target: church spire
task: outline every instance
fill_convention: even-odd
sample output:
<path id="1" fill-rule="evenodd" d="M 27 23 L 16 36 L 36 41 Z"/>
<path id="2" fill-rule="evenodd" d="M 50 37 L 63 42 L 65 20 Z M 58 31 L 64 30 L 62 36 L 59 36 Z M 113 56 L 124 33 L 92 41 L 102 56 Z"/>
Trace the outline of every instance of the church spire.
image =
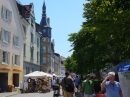
<path id="1" fill-rule="evenodd" d="M 42 16 L 45 17 L 46 17 L 46 7 L 45 0 L 44 1 L 42 9 Z"/>

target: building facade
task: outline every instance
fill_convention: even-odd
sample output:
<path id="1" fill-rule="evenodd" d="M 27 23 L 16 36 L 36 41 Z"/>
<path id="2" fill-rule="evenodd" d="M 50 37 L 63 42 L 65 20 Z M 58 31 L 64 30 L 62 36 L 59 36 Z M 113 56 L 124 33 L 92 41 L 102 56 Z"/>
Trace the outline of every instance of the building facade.
<path id="1" fill-rule="evenodd" d="M 22 5 L 18 3 L 17 3 L 20 15 L 21 15 L 21 20 L 24 31 L 26 38 L 24 44 L 24 57 L 23 55 L 24 63 L 23 67 L 24 71 L 24 75 L 29 73 L 32 72 L 36 71 L 40 71 L 40 41 L 41 35 L 37 29 L 36 30 L 37 24 L 36 25 L 35 21 L 34 7 L 33 3 L 31 3 L 28 5 Z"/>
<path id="2" fill-rule="evenodd" d="M 55 55 L 54 60 L 54 72 L 56 75 L 60 75 L 61 60 L 60 55 L 57 53 L 55 53 L 54 57 Z"/>
<path id="3" fill-rule="evenodd" d="M 60 55 L 61 60 L 61 64 L 60 69 L 61 69 L 60 74 L 63 75 L 64 75 L 66 70 L 64 64 L 64 63 L 66 59 L 65 57 L 61 56 Z"/>
<path id="4" fill-rule="evenodd" d="M 20 83 L 23 79 L 23 44 L 25 36 L 24 33 L 20 20 L 20 18 L 16 2 L 16 0 L 1 0 L 0 3 L 0 85 L 3 91 L 7 91 L 8 87 L 8 85 L 15 85 L 13 86 L 18 87 Z"/>
<path id="5" fill-rule="evenodd" d="M 40 31 L 42 34 L 43 38 L 42 49 L 43 47 L 42 52 L 42 57 L 43 55 L 41 66 L 41 70 L 45 72 L 51 73 L 51 33 L 50 20 L 51 19 L 47 18 L 46 13 L 46 6 L 44 1 L 42 9 L 42 18 L 40 24 Z"/>

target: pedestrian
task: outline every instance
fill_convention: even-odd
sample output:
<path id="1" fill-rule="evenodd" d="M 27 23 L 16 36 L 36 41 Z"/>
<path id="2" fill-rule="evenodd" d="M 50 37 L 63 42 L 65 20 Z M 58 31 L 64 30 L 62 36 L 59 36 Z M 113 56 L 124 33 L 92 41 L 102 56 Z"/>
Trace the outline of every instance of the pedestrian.
<path id="1" fill-rule="evenodd" d="M 75 97 L 73 96 L 74 92 L 74 85 L 73 78 L 71 77 L 69 72 L 67 71 L 65 74 L 65 76 L 62 80 L 61 87 L 62 85 L 62 90 L 64 97 Z"/>
<path id="2" fill-rule="evenodd" d="M 105 78 L 101 84 L 101 88 L 105 88 L 106 90 L 106 97 L 123 97 L 121 87 L 120 88 L 120 83 L 116 81 L 115 80 L 115 72 L 109 72 L 107 77 Z M 109 80 L 109 81 L 108 82 L 108 80 Z"/>
<path id="3" fill-rule="evenodd" d="M 78 90 L 74 92 L 78 92 L 79 88 L 80 80 L 77 75 L 74 80 L 75 85 L 77 89 L 75 90 Z"/>
<path id="4" fill-rule="evenodd" d="M 93 97 L 93 94 L 95 94 L 94 86 L 92 81 L 90 79 L 90 74 L 88 74 L 86 78 L 87 79 L 83 81 L 82 84 L 82 92 L 84 97 Z"/>
<path id="5" fill-rule="evenodd" d="M 35 92 L 36 86 L 36 82 L 34 78 L 33 81 L 33 90 L 31 91 Z"/>
<path id="6" fill-rule="evenodd" d="M 55 87 L 57 80 L 56 82 L 56 78 L 57 77 L 53 76 L 52 83 L 52 88 L 54 91 L 54 85 Z"/>

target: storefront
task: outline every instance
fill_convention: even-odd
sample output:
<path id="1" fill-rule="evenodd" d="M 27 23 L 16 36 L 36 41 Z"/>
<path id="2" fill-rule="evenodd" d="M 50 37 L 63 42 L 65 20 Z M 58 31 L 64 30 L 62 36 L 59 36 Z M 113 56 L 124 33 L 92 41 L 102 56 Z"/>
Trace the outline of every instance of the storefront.
<path id="1" fill-rule="evenodd" d="M 3 92 L 9 91 L 8 90 L 8 85 L 13 85 L 15 87 L 19 87 L 20 82 L 23 80 L 22 69 L 22 68 L 14 66 L 2 65 L 4 66 L 0 66 L 0 87 L 2 88 Z"/>

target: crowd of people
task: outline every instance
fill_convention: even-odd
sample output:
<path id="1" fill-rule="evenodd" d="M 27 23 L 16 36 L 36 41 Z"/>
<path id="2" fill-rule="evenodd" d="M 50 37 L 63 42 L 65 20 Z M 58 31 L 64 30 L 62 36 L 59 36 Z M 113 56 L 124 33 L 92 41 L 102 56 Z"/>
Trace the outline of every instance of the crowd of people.
<path id="1" fill-rule="evenodd" d="M 83 97 L 123 97 L 122 92 L 120 85 L 120 83 L 116 81 L 115 80 L 115 73 L 113 72 L 109 72 L 106 78 L 102 81 L 101 86 L 101 92 L 100 90 L 97 96 L 96 95 L 94 87 L 94 84 L 92 80 L 91 81 L 91 77 L 90 74 L 87 75 L 85 79 L 86 80 L 81 81 L 79 77 L 77 76 L 73 78 L 68 71 L 67 73 L 66 71 L 65 75 L 66 76 L 62 79 L 57 78 L 59 77 L 53 76 L 50 81 L 51 87 L 54 91 L 55 88 L 54 88 L 57 84 L 59 88 L 58 89 L 58 93 L 60 96 L 60 86 L 62 89 L 62 95 L 64 95 L 64 97 L 74 97 L 74 95 L 77 91 L 78 92 L 82 93 Z M 32 80 L 30 81 L 32 88 L 33 93 L 35 90 L 36 92 L 36 87 L 41 84 L 45 86 L 47 86 L 47 80 L 43 79 L 39 79 L 37 83 L 36 82 L 35 80 Z"/>
<path id="2" fill-rule="evenodd" d="M 107 76 L 103 81 L 101 84 L 101 91 L 96 95 L 93 82 L 91 79 L 91 78 L 90 74 L 87 75 L 85 80 L 81 82 L 79 78 L 78 77 L 77 75 L 74 79 L 71 77 L 69 72 L 66 72 L 65 75 L 66 76 L 62 79 L 61 84 L 62 88 L 62 92 L 64 96 L 65 97 L 74 97 L 74 93 L 77 92 L 79 91 L 77 90 L 81 90 L 80 92 L 82 93 L 83 97 L 123 97 L 123 96 L 120 84 L 119 82 L 115 81 L 115 73 L 113 72 L 109 72 Z M 81 88 L 78 87 L 80 86 Z M 76 92 L 75 90 L 76 87 Z"/>

